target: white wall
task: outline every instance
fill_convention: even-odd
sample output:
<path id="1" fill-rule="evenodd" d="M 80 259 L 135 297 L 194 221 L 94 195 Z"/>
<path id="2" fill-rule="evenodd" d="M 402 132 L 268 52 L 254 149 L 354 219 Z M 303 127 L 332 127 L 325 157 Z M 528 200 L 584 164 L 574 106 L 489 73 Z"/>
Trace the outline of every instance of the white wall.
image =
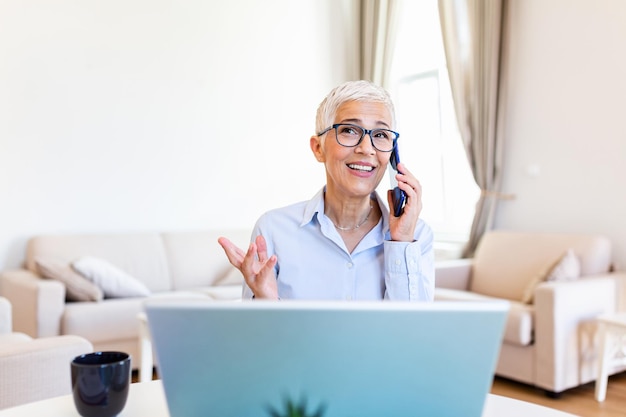
<path id="1" fill-rule="evenodd" d="M 309 153 L 308 136 L 313 133 L 315 107 L 331 87 L 353 75 L 348 45 L 352 31 L 344 24 L 348 1 L 318 0 L 153 1 L 143 0 L 7 0 L 0 3 L 0 269 L 19 266 L 27 239 L 34 234 L 53 233 L 191 229 L 221 226 L 250 226 L 262 211 L 311 196 L 324 183 L 323 172 Z M 626 95 L 626 2 L 619 0 L 512 0 L 511 5 L 511 42 L 507 67 L 508 86 L 504 191 L 517 194 L 516 200 L 501 202 L 496 219 L 496 228 L 605 233 L 613 239 L 618 267 L 626 270 L 626 197 L 622 180 L 626 177 L 626 122 L 623 99 Z M 539 176 L 529 175 L 529 167 L 539 168 Z M 278 148 L 289 158 L 278 161 Z"/>
<path id="2" fill-rule="evenodd" d="M 506 137 L 506 165 L 504 169 L 504 192 L 515 193 L 516 200 L 501 202 L 495 227 L 531 230 L 604 233 L 614 241 L 614 258 L 619 269 L 626 269 L 626 189 L 626 117 L 624 100 L 626 96 L 626 2 L 619 0 L 510 0 L 511 38 L 508 65 L 508 85 Z"/>
<path id="3" fill-rule="evenodd" d="M 343 21 L 348 16 L 348 3 L 329 0 L 237 0 L 233 1 L 167 0 L 9 0 L 0 3 L 0 269 L 20 266 L 27 238 L 35 234 L 52 233 L 183 230 L 225 226 L 250 227 L 264 210 L 311 197 L 325 182 L 323 170 L 310 153 L 308 139 L 314 132 L 315 109 L 329 89 L 352 75 L 347 47 L 351 30 Z"/>

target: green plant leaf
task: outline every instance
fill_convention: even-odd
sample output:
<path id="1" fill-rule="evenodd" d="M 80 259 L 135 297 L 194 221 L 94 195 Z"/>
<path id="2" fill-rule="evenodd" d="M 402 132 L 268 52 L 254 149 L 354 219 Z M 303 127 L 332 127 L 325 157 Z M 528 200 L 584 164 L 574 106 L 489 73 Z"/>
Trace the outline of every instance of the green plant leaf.
<path id="1" fill-rule="evenodd" d="M 284 403 L 282 412 L 277 410 L 269 406 L 267 410 L 271 417 L 323 417 L 326 410 L 325 404 L 321 404 L 316 411 L 309 414 L 307 411 L 307 403 L 306 398 L 303 397 L 301 401 L 297 403 L 290 399 L 286 398 Z"/>

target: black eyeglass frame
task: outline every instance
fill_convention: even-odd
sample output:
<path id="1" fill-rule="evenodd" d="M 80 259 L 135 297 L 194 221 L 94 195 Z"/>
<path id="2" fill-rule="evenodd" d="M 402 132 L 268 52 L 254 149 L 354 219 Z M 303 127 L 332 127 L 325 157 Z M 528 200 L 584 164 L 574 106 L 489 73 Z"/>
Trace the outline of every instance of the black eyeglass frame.
<path id="1" fill-rule="evenodd" d="M 343 123 L 337 123 L 329 127 L 318 134 L 318 136 L 322 136 L 328 132 L 332 129 L 335 129 L 335 138 L 338 144 L 344 147 L 355 147 L 359 145 L 362 141 L 366 135 L 369 135 L 371 144 L 377 151 L 382 152 L 392 152 L 397 145 L 397 141 L 400 136 L 399 133 L 389 129 L 378 128 L 372 129 L 366 129 L 360 126 L 355 124 Z M 345 145 L 340 142 L 338 138 L 338 132 L 337 128 L 340 126 L 349 126 L 357 128 L 363 131 L 362 135 L 355 145 Z M 388 150 L 381 150 L 377 148 L 374 142 L 372 135 L 374 131 L 380 131 L 389 132 L 394 135 L 392 148 Z"/>

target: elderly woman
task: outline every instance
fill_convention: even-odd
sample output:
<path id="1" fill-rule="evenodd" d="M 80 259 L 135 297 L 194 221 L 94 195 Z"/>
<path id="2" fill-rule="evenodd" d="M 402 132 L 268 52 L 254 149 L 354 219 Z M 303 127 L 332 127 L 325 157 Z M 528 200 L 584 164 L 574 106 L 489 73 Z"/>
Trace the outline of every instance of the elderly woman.
<path id="1" fill-rule="evenodd" d="M 232 265 L 240 270 L 245 280 L 244 298 L 269 299 L 366 300 L 386 299 L 395 300 L 433 301 L 434 291 L 433 232 L 419 216 L 422 208 L 420 183 L 402 163 L 398 164 L 397 185 L 407 196 L 402 214 L 397 217 L 391 214 L 375 190 L 384 175 L 399 134 L 395 132 L 395 117 L 393 103 L 385 90 L 367 81 L 351 81 L 334 88 L 318 107 L 316 122 L 317 135 L 310 137 L 310 147 L 316 159 L 325 165 L 326 185 L 311 200 L 272 210 L 261 216 L 253 230 L 253 240 L 246 252 L 223 237 L 218 240 Z M 394 208 L 390 190 L 387 197 L 389 206 Z"/>

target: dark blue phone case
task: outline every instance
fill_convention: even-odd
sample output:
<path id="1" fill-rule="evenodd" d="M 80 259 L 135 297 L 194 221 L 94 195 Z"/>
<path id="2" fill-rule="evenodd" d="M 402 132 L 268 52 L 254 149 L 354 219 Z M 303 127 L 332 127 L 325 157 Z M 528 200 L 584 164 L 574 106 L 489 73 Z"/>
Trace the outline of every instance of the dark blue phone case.
<path id="1" fill-rule="evenodd" d="M 404 206 L 407 198 L 406 193 L 396 186 L 392 191 L 393 212 L 395 217 L 399 217 L 402 215 Z M 394 148 L 390 157 L 390 163 L 393 169 L 398 173 L 398 165 L 400 161 L 397 143 Z"/>

